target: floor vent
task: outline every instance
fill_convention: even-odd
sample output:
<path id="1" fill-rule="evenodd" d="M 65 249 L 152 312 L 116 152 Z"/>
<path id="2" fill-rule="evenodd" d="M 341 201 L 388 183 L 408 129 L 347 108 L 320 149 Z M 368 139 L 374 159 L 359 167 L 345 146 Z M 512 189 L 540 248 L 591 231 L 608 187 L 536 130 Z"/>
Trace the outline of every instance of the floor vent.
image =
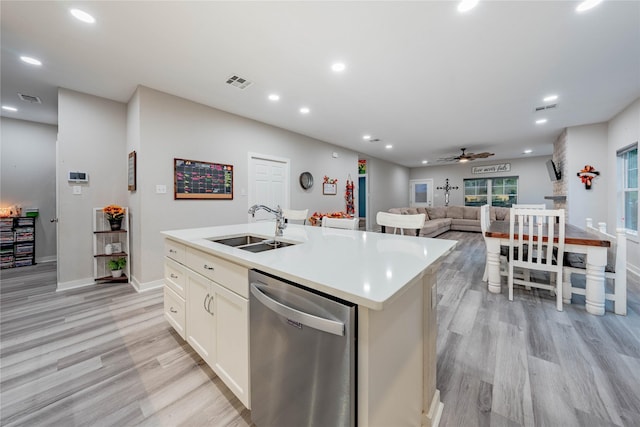
<path id="1" fill-rule="evenodd" d="M 251 85 L 252 83 L 253 82 L 247 80 L 247 79 L 240 77 L 236 75 L 231 75 L 233 76 L 228 77 L 226 83 L 232 86 L 236 87 L 240 89 L 244 89 Z"/>
<path id="2" fill-rule="evenodd" d="M 42 102 L 40 98 L 36 96 L 26 95 L 27 94 L 18 93 L 18 97 L 23 101 L 31 103 L 40 104 L 42 104 Z"/>
<path id="3" fill-rule="evenodd" d="M 557 104 L 551 104 L 547 105 L 538 107 L 535 108 L 535 112 L 543 111 L 557 108 Z"/>

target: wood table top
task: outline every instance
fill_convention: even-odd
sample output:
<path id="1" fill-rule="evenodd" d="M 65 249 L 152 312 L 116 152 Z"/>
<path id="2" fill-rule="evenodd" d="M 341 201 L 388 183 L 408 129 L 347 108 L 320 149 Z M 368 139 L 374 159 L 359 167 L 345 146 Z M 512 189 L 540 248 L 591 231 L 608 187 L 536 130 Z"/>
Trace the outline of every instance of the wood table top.
<path id="1" fill-rule="evenodd" d="M 610 247 L 610 241 L 601 239 L 600 237 L 576 226 L 569 224 L 565 224 L 565 244 L 571 244 L 587 246 Z M 485 235 L 489 237 L 504 239 L 509 239 L 509 221 L 493 221 L 490 226 Z"/>

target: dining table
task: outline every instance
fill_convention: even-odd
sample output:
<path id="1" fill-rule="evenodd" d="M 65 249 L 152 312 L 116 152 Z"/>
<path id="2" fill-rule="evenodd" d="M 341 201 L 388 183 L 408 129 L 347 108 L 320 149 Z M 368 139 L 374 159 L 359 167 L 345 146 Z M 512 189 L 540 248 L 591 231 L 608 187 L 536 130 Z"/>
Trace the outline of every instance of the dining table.
<path id="1" fill-rule="evenodd" d="M 586 269 L 586 283 L 585 296 L 587 312 L 596 315 L 605 315 L 605 267 L 607 263 L 607 250 L 611 245 L 610 241 L 601 239 L 600 237 L 572 224 L 565 224 L 565 252 L 571 252 L 585 255 Z M 493 221 L 485 233 L 487 250 L 488 291 L 492 293 L 501 293 L 500 256 L 501 246 L 509 246 L 510 234 L 509 221 Z M 566 286 L 563 289 L 563 303 L 571 303 L 571 288 Z M 555 239 L 557 243 L 557 229 Z"/>

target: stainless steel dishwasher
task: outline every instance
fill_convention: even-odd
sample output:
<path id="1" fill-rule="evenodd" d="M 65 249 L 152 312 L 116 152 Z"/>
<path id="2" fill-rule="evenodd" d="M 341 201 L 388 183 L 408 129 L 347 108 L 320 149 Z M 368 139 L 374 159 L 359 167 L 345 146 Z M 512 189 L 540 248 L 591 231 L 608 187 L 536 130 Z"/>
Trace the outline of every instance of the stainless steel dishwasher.
<path id="1" fill-rule="evenodd" d="M 257 427 L 356 426 L 356 383 L 355 379 L 356 343 L 356 305 L 254 270 L 250 274 L 250 357 L 251 379 L 251 418 Z"/>

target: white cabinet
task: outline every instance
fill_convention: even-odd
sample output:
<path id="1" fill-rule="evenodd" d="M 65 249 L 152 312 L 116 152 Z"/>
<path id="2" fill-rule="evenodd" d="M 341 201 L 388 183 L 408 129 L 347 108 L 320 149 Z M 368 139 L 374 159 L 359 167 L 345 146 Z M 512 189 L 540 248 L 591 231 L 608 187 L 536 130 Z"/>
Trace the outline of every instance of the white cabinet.
<path id="1" fill-rule="evenodd" d="M 187 307 L 186 311 L 187 341 L 206 362 L 213 367 L 215 360 L 215 338 L 214 295 L 213 282 L 197 274 L 191 272 L 187 272 L 187 292 L 186 299 Z"/>
<path id="2" fill-rule="evenodd" d="M 124 215 L 119 227 L 111 226 L 102 208 L 93 208 L 93 243 L 94 275 L 95 281 L 99 283 L 104 282 L 128 282 L 130 279 L 129 232 L 129 212 L 127 207 L 123 207 Z M 120 275 L 114 276 L 109 266 L 109 261 L 125 260 Z"/>
<path id="3" fill-rule="evenodd" d="M 165 317 L 174 328 L 196 351 L 246 407 L 250 409 L 249 382 L 249 321 L 248 298 L 248 269 L 215 256 L 167 239 L 165 245 Z M 184 305 L 184 324 L 179 324 L 179 304 L 181 300 Z M 167 306 L 172 307 L 177 313 L 167 312 Z"/>
<path id="4" fill-rule="evenodd" d="M 249 400 L 249 319 L 248 300 L 230 291 L 224 287 L 215 285 L 214 290 L 214 304 L 215 330 L 216 352 L 214 369 L 222 380 L 234 393 L 246 407 L 250 409 Z"/>

